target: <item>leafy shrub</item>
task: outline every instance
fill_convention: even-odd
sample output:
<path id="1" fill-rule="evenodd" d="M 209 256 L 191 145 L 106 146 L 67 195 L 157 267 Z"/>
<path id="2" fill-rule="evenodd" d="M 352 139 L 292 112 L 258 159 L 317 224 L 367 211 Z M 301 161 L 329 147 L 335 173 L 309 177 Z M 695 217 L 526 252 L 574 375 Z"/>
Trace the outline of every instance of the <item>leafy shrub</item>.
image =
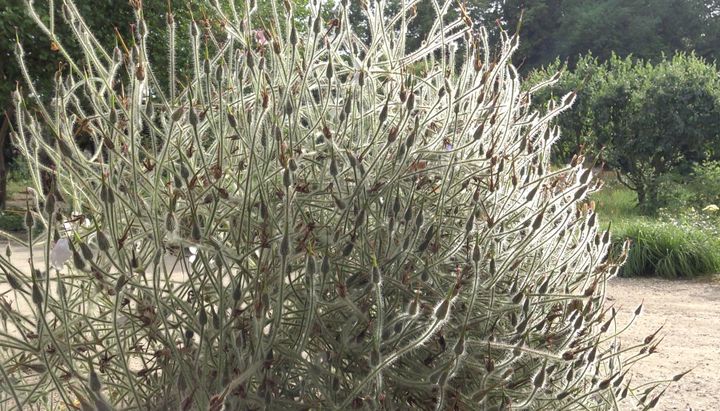
<path id="1" fill-rule="evenodd" d="M 4 211 L 0 212 L 0 230 L 4 231 L 15 232 L 24 230 L 25 228 L 22 215 L 17 214 Z"/>
<path id="2" fill-rule="evenodd" d="M 583 144 L 588 152 L 601 154 L 611 167 L 621 173 L 626 184 L 638 193 L 638 200 L 645 209 L 652 210 L 659 206 L 663 176 L 673 173 L 683 176 L 689 175 L 693 164 L 720 158 L 717 147 L 720 142 L 720 82 L 715 65 L 693 55 L 680 54 L 656 64 L 629 58 L 622 59 L 615 56 L 606 62 L 600 62 L 591 56 L 581 59 L 574 71 L 567 73 L 555 89 L 547 89 L 545 96 L 562 95 L 571 90 L 578 91 L 578 108 L 559 120 L 565 134 L 565 142 L 558 145 L 563 149 L 557 153 L 561 159 L 576 151 Z M 556 64 L 531 76 L 533 82 L 550 74 L 560 66 Z"/>
<path id="3" fill-rule="evenodd" d="M 645 341 L 643 354 L 627 357 L 613 341 L 614 315 L 604 308 L 603 282 L 617 271 L 621 259 L 607 259 L 611 234 L 601 229 L 595 210 L 581 203 L 598 186 L 580 160 L 550 172 L 549 153 L 560 132 L 549 123 L 572 103 L 570 95 L 539 113 L 531 108 L 532 93 L 521 92 L 517 71 L 508 63 L 519 40 L 505 36 L 496 55 L 490 53 L 484 30 L 472 31 L 468 19 L 433 25 L 422 48 L 405 55 L 406 5 L 395 15 L 383 17 L 380 9 L 367 9 L 372 44 L 361 44 L 348 21 L 344 1 L 333 20 L 324 21 L 315 9 L 306 27 L 297 27 L 290 10 L 275 10 L 271 30 L 253 29 L 249 9 L 236 10 L 233 1 L 215 10 L 223 24 L 213 28 L 191 23 L 193 77 L 183 84 L 170 73 L 170 87 L 158 83 L 146 50 L 147 31 L 139 1 L 135 1 L 137 34 L 126 49 L 99 50 L 71 2 L 63 12 L 86 56 L 83 61 L 68 60 L 70 72 L 56 76 L 56 95 L 50 104 L 16 93 L 18 133 L 14 138 L 30 166 L 36 199 L 25 220 L 50 228 L 39 242 L 46 250 L 28 274 L 5 258 L 0 259 L 17 303 L 13 310 L 4 305 L 0 356 L 5 402 L 21 408 L 54 394 L 69 406 L 76 400 L 85 408 L 197 409 L 500 408 L 612 408 L 628 394 L 627 371 L 655 342 Z M 94 150 L 86 154 L 70 136 L 81 125 L 92 138 Z M 426 67 L 422 75 L 407 74 L 403 67 L 421 62 Z M 457 49 L 466 52 L 460 70 L 452 69 Z M 646 396 L 649 406 L 658 402 L 660 389 Z"/>
<path id="4" fill-rule="evenodd" d="M 678 215 L 687 213 L 689 209 L 702 209 L 710 205 L 717 205 L 720 201 L 720 161 L 706 161 L 700 164 L 696 163 L 689 166 L 691 171 L 685 174 L 677 172 L 670 172 L 657 178 L 658 192 L 657 199 L 650 209 L 654 214 L 671 212 Z"/>
<path id="5" fill-rule="evenodd" d="M 13 160 L 10 164 L 8 175 L 8 181 L 20 183 L 29 181 L 30 177 L 27 161 L 26 162 L 24 158 L 20 157 Z"/>
<path id="6" fill-rule="evenodd" d="M 653 204 L 648 204 L 642 209 L 649 215 L 657 215 L 665 210 L 671 210 L 676 212 L 680 212 L 689 207 L 694 207 L 698 198 L 692 186 L 687 182 L 692 176 L 684 176 L 676 172 L 671 172 L 658 177 L 657 181 L 658 191 L 656 199 Z"/>
<path id="7" fill-rule="evenodd" d="M 687 188 L 692 194 L 687 203 L 699 209 L 705 208 L 707 205 L 720 204 L 720 161 L 708 161 L 692 165 L 692 170 L 689 176 L 685 179 Z"/>

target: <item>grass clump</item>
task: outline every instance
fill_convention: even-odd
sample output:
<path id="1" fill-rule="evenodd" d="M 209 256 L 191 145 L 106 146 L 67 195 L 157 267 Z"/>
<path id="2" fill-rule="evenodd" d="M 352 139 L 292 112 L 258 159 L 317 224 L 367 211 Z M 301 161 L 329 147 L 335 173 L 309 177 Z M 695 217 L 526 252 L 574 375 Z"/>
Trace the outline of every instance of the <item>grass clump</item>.
<path id="1" fill-rule="evenodd" d="M 720 269 L 720 243 L 718 236 L 717 220 L 691 209 L 687 211 L 675 210 L 661 210 L 654 216 L 643 214 L 637 204 L 637 196 L 635 192 L 609 179 L 604 189 L 596 193 L 592 197 L 601 213 L 612 223 L 614 238 L 614 248 L 620 250 L 626 239 L 632 241 L 627 260 L 620 270 L 619 275 L 624 277 L 647 276 L 657 276 L 665 278 L 687 278 L 718 273 Z"/>
<path id="2" fill-rule="evenodd" d="M 17 268 L 10 256 L 0 258 L 15 305 L 1 305 L 6 321 L 0 329 L 1 404 L 20 409 L 53 394 L 69 407 L 77 400 L 87 409 L 478 409 L 608 409 L 621 407 L 628 393 L 627 369 L 653 351 L 651 340 L 629 348 L 614 344 L 615 314 L 604 307 L 604 282 L 615 274 L 624 256 L 609 257 L 610 234 L 583 200 L 599 187 L 580 157 L 558 169 L 550 169 L 550 149 L 561 133 L 551 122 L 573 102 L 572 93 L 536 112 L 511 62 L 519 40 L 504 34 L 497 47 L 467 18 L 443 18 L 454 2 L 441 2 L 437 20 L 420 49 L 404 53 L 411 4 L 404 2 L 393 14 L 375 6 L 365 8 L 372 43 L 364 45 L 348 20 L 348 1 L 343 1 L 328 22 L 316 8 L 306 23 L 294 20 L 290 1 L 274 9 L 269 28 L 252 28 L 254 7 L 214 3 L 218 27 L 192 22 L 193 75 L 181 83 L 170 66 L 170 84 L 158 84 L 146 46 L 147 30 L 140 1 L 133 1 L 137 18 L 135 38 L 112 51 L 100 50 L 71 2 L 65 2 L 64 15 L 85 55 L 81 62 L 67 56 L 68 72 L 58 73 L 52 102 L 15 92 L 18 132 L 13 136 L 28 164 L 35 195 L 23 221 L 45 227 L 44 236 L 32 236 L 26 244 L 44 247 L 28 273 Z M 81 126 L 94 140 L 93 150 L 81 149 L 70 135 Z M 654 404 L 664 388 L 655 384 L 645 397 Z M 174 24 L 170 17 L 168 29 L 172 59 Z M 422 73 L 408 73 L 408 66 L 423 67 Z"/>
<path id="3" fill-rule="evenodd" d="M 647 221 L 639 220 L 626 224 L 624 228 L 616 231 L 618 237 L 631 239 L 632 243 L 626 262 L 620 271 L 620 275 L 625 277 L 642 276 L 657 276 L 667 278 L 685 278 L 718 273 L 720 269 L 720 242 L 716 236 L 703 230 L 686 225 L 677 225 L 660 221 Z"/>

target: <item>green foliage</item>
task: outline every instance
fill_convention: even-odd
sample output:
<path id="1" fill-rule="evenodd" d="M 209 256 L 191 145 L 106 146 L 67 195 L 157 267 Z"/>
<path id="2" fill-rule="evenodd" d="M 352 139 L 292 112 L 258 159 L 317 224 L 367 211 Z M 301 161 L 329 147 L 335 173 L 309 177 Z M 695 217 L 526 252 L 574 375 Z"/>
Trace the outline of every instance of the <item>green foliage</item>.
<path id="1" fill-rule="evenodd" d="M 558 120 L 562 130 L 562 137 L 553 148 L 553 153 L 556 163 L 569 162 L 573 155 L 586 149 L 594 150 L 598 136 L 597 126 L 602 126 L 596 117 L 597 99 L 606 83 L 608 75 L 608 67 L 591 56 L 587 56 L 578 61 L 574 70 L 570 70 L 557 60 L 543 69 L 532 71 L 526 78 L 525 87 L 530 88 L 558 72 L 562 73 L 555 84 L 539 92 L 539 101 L 546 101 L 553 98 L 558 98 L 571 92 L 577 92 L 573 107 Z"/>
<path id="2" fill-rule="evenodd" d="M 696 51 L 702 56 L 712 60 L 718 57 L 717 36 L 713 36 L 720 30 L 720 6 L 716 1 L 698 0 L 654 0 L 650 2 L 643 0 L 538 0 L 531 1 L 516 0 L 507 0 L 496 6 L 501 18 L 511 30 L 517 26 L 521 15 L 523 20 L 521 34 L 525 40 L 521 45 L 518 55 L 526 72 L 550 64 L 557 58 L 574 64 L 580 56 L 591 53 L 604 61 L 608 60 L 615 54 L 624 57 L 632 55 L 637 58 L 656 61 L 674 53 Z"/>
<path id="3" fill-rule="evenodd" d="M 702 163 L 693 165 L 688 184 L 694 195 L 692 199 L 692 205 L 701 208 L 711 205 L 720 205 L 720 161 L 709 161 Z"/>
<path id="4" fill-rule="evenodd" d="M 522 40 L 515 58 L 522 74 L 549 64 L 558 59 L 570 62 L 573 67 L 579 56 L 591 53 L 605 61 L 614 53 L 622 57 L 632 56 L 654 61 L 677 52 L 695 52 L 709 59 L 718 58 L 717 35 L 720 30 L 720 6 L 716 1 L 697 0 L 595 0 L 465 0 L 448 6 L 448 16 L 468 15 L 476 24 L 483 24 L 493 39 L 500 39 L 503 29 L 513 34 L 519 27 Z M 407 1 L 409 25 L 406 43 L 407 51 L 413 51 L 420 47 L 425 34 L 435 22 L 435 2 L 429 1 Z M 351 20 L 363 37 L 367 39 L 367 27 L 366 10 L 384 3 L 387 16 L 396 14 L 402 1 L 388 0 L 381 3 L 366 1 L 350 1 Z"/>
<path id="5" fill-rule="evenodd" d="M 627 261 L 620 270 L 620 275 L 625 277 L 644 276 L 657 276 L 669 278 L 686 278 L 712 274 L 720 272 L 720 223 L 715 215 L 688 207 L 684 209 L 677 208 L 665 209 L 652 216 L 643 215 L 637 205 L 637 193 L 617 183 L 612 183 L 592 196 L 598 210 L 606 219 L 612 222 L 614 236 L 613 247 L 619 251 L 627 238 L 632 241 Z M 670 190 L 673 186 L 668 185 L 660 191 Z"/>
<path id="6" fill-rule="evenodd" d="M 693 55 L 678 55 L 671 59 L 654 64 L 615 57 L 603 64 L 594 58 L 585 56 L 578 64 L 578 69 L 566 76 L 551 93 L 565 93 L 569 90 L 578 90 L 578 108 L 559 121 L 565 131 L 565 143 L 561 145 L 558 154 L 561 159 L 584 144 L 589 152 L 601 153 L 610 166 L 621 173 L 626 184 L 638 193 L 638 202 L 647 209 L 658 208 L 662 178 L 670 173 L 689 174 L 694 163 L 718 158 L 720 154 L 716 148 L 720 142 L 720 79 L 715 66 Z M 540 71 L 532 77 L 542 76 L 547 71 Z M 553 70 L 558 66 L 551 66 L 548 70 Z"/>
<path id="7" fill-rule="evenodd" d="M 14 54 L 16 38 L 25 46 L 25 68 L 32 81 L 32 87 L 44 103 L 53 96 L 53 74 L 59 70 L 66 70 L 63 52 L 78 61 L 82 61 L 82 51 L 72 40 L 73 36 L 72 27 L 64 22 L 62 0 L 42 0 L 34 2 L 36 13 L 30 14 L 25 0 L 0 0 L 0 86 L 0 117 L 4 121 L 4 113 L 14 119 L 10 94 L 19 86 L 27 92 L 29 85 L 24 84 L 20 67 Z M 110 48 L 120 43 L 132 44 L 132 29 L 135 19 L 126 2 L 109 0 L 81 1 L 76 7 L 85 18 L 85 22 L 100 46 Z M 187 34 L 187 12 L 192 9 L 201 14 L 196 1 L 164 0 L 150 0 L 145 2 L 150 24 L 163 28 L 167 15 L 168 7 L 179 9 L 184 25 L 180 29 Z M 167 79 L 168 54 L 162 45 L 167 44 L 167 32 L 163 30 L 150 32 L 149 50 L 159 70 L 157 74 L 162 79 Z M 4 155 L 0 160 L 6 163 L 0 169 L 0 186 L 9 177 L 3 170 L 18 168 L 14 164 L 16 160 L 11 144 L 5 133 L 3 126 L 0 137 L 0 148 Z M 183 47 L 181 42 L 176 49 L 180 60 L 186 63 L 188 46 Z M 36 19 L 44 23 L 49 34 L 37 31 Z M 0 196 L 5 197 L 9 192 L 1 190 Z M 13 124 L 8 124 L 7 130 L 17 127 Z M 0 204 L 5 204 L 2 197 Z"/>
<path id="8" fill-rule="evenodd" d="M 604 220 L 611 222 L 615 227 L 622 226 L 625 221 L 633 220 L 646 217 L 641 211 L 637 205 L 637 194 L 631 190 L 617 182 L 614 175 L 607 173 L 602 177 L 604 181 L 603 189 L 595 193 L 590 197 L 596 203 L 596 207 L 602 215 Z"/>
<path id="9" fill-rule="evenodd" d="M 30 174 L 27 161 L 24 158 L 20 157 L 15 159 L 10 166 L 10 169 L 8 174 L 8 178 L 11 183 L 16 182 L 14 183 L 28 182 L 30 179 Z"/>
<path id="10" fill-rule="evenodd" d="M 618 271 L 624 255 L 609 259 L 610 233 L 600 228 L 597 214 L 581 202 L 598 187 L 589 169 L 579 162 L 550 170 L 550 151 L 560 132 L 551 122 L 570 105 L 569 96 L 537 113 L 510 62 L 518 40 L 505 37 L 491 49 L 483 32 L 474 36 L 465 21 L 432 25 L 421 48 L 407 55 L 401 46 L 409 28 L 402 16 L 367 15 L 372 43 L 363 44 L 349 21 L 345 0 L 328 25 L 317 8 L 300 24 L 289 8 L 274 11 L 263 36 L 254 29 L 253 9 L 236 14 L 231 1 L 214 10 L 219 25 L 192 25 L 188 79 L 177 76 L 170 63 L 169 86 L 160 84 L 148 46 L 150 31 L 139 3 L 134 2 L 138 31 L 133 44 L 105 51 L 82 29 L 75 38 L 84 58 L 76 61 L 67 53 L 69 69 L 57 77 L 53 103 L 44 104 L 40 96 L 15 94 L 18 132 L 13 136 L 28 163 L 35 195 L 23 222 L 46 228 L 43 236 L 30 236 L 27 247 L 44 247 L 30 272 L 19 269 L 8 255 L 0 260 L 15 305 L 0 304 L 6 322 L 0 324 L 1 405 L 18 409 L 59 398 L 69 409 L 76 399 L 84 408 L 197 409 L 437 409 L 454 408 L 603 409 L 623 407 L 630 382 L 623 379 L 631 366 L 647 354 L 650 342 L 643 343 L 643 354 L 625 353 L 614 341 L 614 318 L 604 309 L 604 282 Z M 75 129 L 83 128 L 93 148 L 81 147 L 72 136 Z M 71 24 L 82 24 L 80 13 L 68 2 L 66 16 Z M 666 384 L 653 384 L 648 406 L 656 403 Z M 422 75 L 404 68 L 424 63 Z"/>
<path id="11" fill-rule="evenodd" d="M 23 0 L 0 0 L 0 48 L 3 60 L 0 65 L 0 108 L 6 109 L 11 106 L 10 93 L 23 81 L 19 66 L 13 63 L 16 59 L 13 52 L 17 37 L 24 46 L 26 64 L 35 88 L 46 100 L 52 96 L 54 74 L 60 64 L 64 63 L 64 58 L 57 46 L 61 47 L 75 59 L 82 59 L 82 49 L 74 42 L 71 27 L 65 23 L 62 0 L 50 0 L 35 1 L 34 9 L 37 16 L 55 36 L 54 42 L 44 33 L 38 33 L 35 20 L 28 15 L 28 7 Z M 167 49 L 169 32 L 167 22 L 169 14 L 173 15 L 176 35 L 174 53 L 178 64 L 175 68 L 177 77 L 182 79 L 190 73 L 190 22 L 195 19 L 202 24 L 218 24 L 211 7 L 202 0 L 144 0 L 143 5 L 147 25 L 157 28 L 148 33 L 147 47 L 155 65 L 160 84 L 167 86 L 167 76 L 170 63 Z M 102 48 L 111 49 L 122 42 L 130 48 L 134 42 L 132 30 L 136 22 L 131 8 L 123 1 L 107 0 L 79 1 L 75 6 L 84 18 L 85 23 Z M 267 24 L 272 14 L 272 2 L 261 2 L 255 16 L 259 27 Z M 301 20 L 309 15 L 307 0 L 292 0 L 296 17 Z M 327 8 L 332 7 L 332 2 L 325 2 Z"/>
<path id="12" fill-rule="evenodd" d="M 720 161 L 707 161 L 701 164 L 693 164 L 690 173 L 683 175 L 676 173 L 671 173 L 661 178 L 658 199 L 658 207 L 677 212 L 691 208 L 702 209 L 709 206 L 720 204 Z"/>
<path id="13" fill-rule="evenodd" d="M 23 219 L 22 215 L 12 212 L 0 211 L 0 230 L 7 232 L 20 232 L 25 230 Z"/>
<path id="14" fill-rule="evenodd" d="M 10 95 L 22 78 L 18 64 L 13 64 L 16 60 L 13 52 L 17 38 L 26 46 L 26 61 L 38 92 L 46 96 L 51 92 L 53 75 L 62 59 L 55 44 L 43 33 L 38 33 L 35 22 L 28 14 L 28 10 L 24 1 L 16 0 L 0 0 L 0 7 L 0 44 L 0 50 L 2 50 L 2 61 L 0 65 L 0 107 L 5 111 L 11 106 Z M 115 43 L 115 33 L 112 28 L 116 28 L 128 39 L 132 15 L 126 6 L 119 7 L 118 2 L 110 0 L 83 2 L 78 6 L 87 18 L 87 23 L 93 30 L 94 35 L 103 46 L 112 47 Z M 37 16 L 44 21 L 59 40 L 72 38 L 72 32 L 67 26 L 61 23 L 62 1 L 41 1 L 36 5 L 42 16 Z M 67 51 L 77 57 L 80 51 L 72 42 Z M 47 7 L 54 4 L 51 15 Z"/>
<path id="15" fill-rule="evenodd" d="M 620 272 L 620 276 L 658 276 L 668 278 L 683 278 L 714 274 L 720 272 L 720 243 L 715 233 L 685 224 L 676 224 L 658 221 L 645 221 L 639 220 L 625 225 L 624 230 L 616 230 L 616 235 L 620 238 L 629 238 L 632 242 L 628 257 Z"/>
<path id="16" fill-rule="evenodd" d="M 677 212 L 689 207 L 694 207 L 697 205 L 695 201 L 697 197 L 687 180 L 692 176 L 684 176 L 676 172 L 671 172 L 660 176 L 657 178 L 658 192 L 656 201 L 652 204 L 652 208 L 646 207 L 646 213 L 654 215 L 665 210 L 670 210 Z"/>

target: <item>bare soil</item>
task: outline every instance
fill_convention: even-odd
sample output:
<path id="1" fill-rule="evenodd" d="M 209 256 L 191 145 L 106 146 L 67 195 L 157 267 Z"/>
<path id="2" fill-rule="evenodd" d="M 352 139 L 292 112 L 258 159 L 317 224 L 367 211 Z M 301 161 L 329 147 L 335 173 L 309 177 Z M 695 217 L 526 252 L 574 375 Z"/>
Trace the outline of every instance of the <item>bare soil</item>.
<path id="1" fill-rule="evenodd" d="M 636 365 L 633 369 L 633 381 L 641 383 L 668 379 L 689 369 L 691 372 L 669 387 L 655 409 L 662 410 L 682 410 L 705 411 L 720 410 L 720 277 L 695 280 L 667 280 L 654 278 L 614 279 L 608 283 L 608 304 L 612 304 L 621 309 L 618 317 L 621 323 L 629 320 L 635 308 L 643 302 L 643 312 L 630 329 L 620 337 L 624 347 L 637 343 L 663 326 L 659 336 L 664 337 L 657 352 Z"/>

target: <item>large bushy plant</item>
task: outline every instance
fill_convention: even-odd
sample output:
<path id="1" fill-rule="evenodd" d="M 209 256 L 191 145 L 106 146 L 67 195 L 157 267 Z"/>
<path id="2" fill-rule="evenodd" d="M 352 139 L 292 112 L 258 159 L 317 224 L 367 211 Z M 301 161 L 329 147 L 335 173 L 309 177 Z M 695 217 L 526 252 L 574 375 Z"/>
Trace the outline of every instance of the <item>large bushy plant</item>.
<path id="1" fill-rule="evenodd" d="M 406 55 L 405 35 L 413 1 L 404 4 L 396 15 L 384 15 L 382 6 L 367 7 L 371 43 L 363 44 L 348 23 L 345 0 L 328 21 L 315 9 L 304 27 L 296 24 L 289 3 L 272 8 L 272 23 L 262 28 L 252 26 L 252 2 L 214 4 L 220 26 L 191 23 L 192 77 L 169 76 L 170 85 L 159 84 L 146 44 L 148 32 L 140 2 L 133 0 L 137 19 L 134 39 L 107 52 L 99 48 L 73 4 L 66 1 L 63 13 L 85 55 L 55 76 L 56 92 L 51 104 L 41 104 L 28 77 L 29 97 L 17 92 L 17 145 L 30 164 L 34 196 L 25 219 L 28 226 L 45 227 L 42 237 L 32 235 L 28 245 L 38 245 L 28 273 L 16 267 L 12 256 L 0 258 L 13 303 L 3 304 L 0 359 L 2 403 L 9 408 L 54 401 L 100 409 L 381 409 L 534 409 L 617 408 L 628 393 L 627 369 L 638 359 L 655 351 L 653 338 L 621 348 L 615 341 L 614 311 L 603 305 L 606 280 L 616 273 L 619 262 L 607 257 L 611 237 L 585 199 L 598 186 L 579 158 L 557 170 L 549 167 L 550 150 L 560 132 L 550 122 L 572 103 L 572 94 L 538 112 L 531 107 L 533 92 L 521 91 L 519 76 L 509 61 L 519 39 L 505 36 L 497 49 L 487 44 L 485 31 L 466 19 L 448 22 L 437 19 L 422 47 Z M 660 394 L 653 384 L 644 394 L 645 405 L 655 405 Z M 72 136 L 82 127 L 93 143 L 79 145 Z M 443 1 L 437 12 L 442 16 L 452 3 Z"/>

